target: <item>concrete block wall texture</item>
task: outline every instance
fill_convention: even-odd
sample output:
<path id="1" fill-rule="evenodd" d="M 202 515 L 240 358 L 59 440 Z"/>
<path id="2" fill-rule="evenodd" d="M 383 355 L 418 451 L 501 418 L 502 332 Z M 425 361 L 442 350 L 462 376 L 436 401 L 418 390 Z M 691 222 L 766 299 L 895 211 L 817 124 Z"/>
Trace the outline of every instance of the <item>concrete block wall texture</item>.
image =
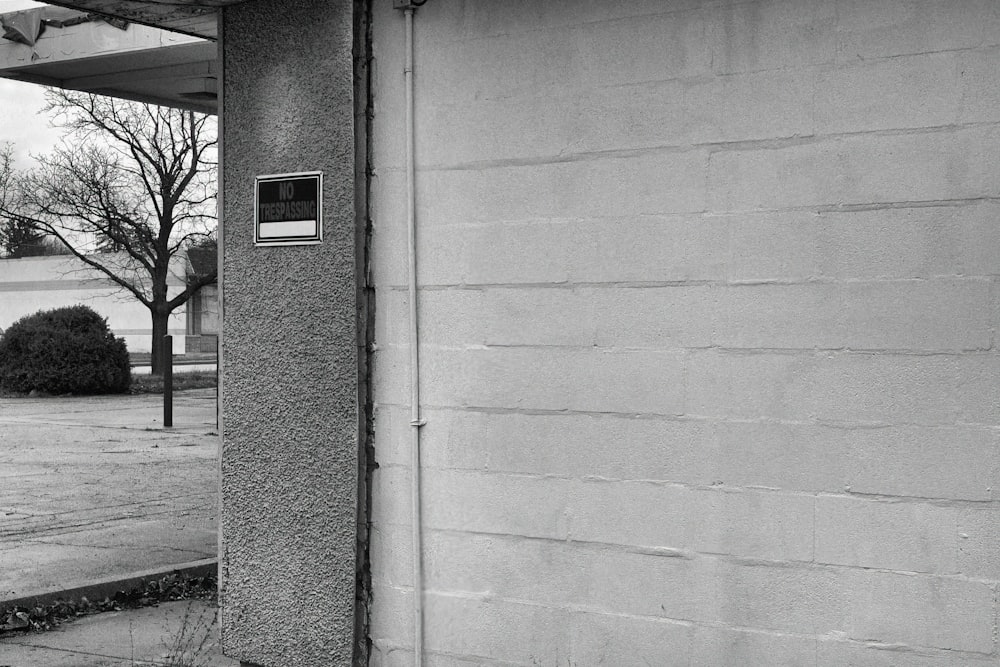
<path id="1" fill-rule="evenodd" d="M 1000 197 L 1000 6 L 992 2 L 806 0 L 585 3 L 562 1 L 433 0 L 416 11 L 418 262 L 423 408 L 423 498 L 427 665 L 996 665 L 1000 536 L 1000 357 L 997 351 Z M 376 447 L 371 554 L 373 572 L 372 665 L 412 665 L 409 430 L 402 62 L 403 17 L 386 2 L 374 3 L 373 252 L 377 296 L 375 369 Z"/>

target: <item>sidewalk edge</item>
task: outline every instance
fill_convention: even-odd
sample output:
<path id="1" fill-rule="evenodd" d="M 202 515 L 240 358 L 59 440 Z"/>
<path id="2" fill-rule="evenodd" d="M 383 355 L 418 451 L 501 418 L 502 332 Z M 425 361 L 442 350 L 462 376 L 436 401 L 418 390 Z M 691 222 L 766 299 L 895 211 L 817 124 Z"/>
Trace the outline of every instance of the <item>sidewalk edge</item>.
<path id="1" fill-rule="evenodd" d="M 11 599 L 0 600 L 0 615 L 13 607 L 29 608 L 48 605 L 60 600 L 77 600 L 82 597 L 95 601 L 114 596 L 118 592 L 136 588 L 148 580 L 157 579 L 170 574 L 177 573 L 190 577 L 217 576 L 218 560 L 213 558 L 174 565 L 136 573 L 126 577 L 77 584 L 57 591 L 47 591 L 30 594 Z"/>

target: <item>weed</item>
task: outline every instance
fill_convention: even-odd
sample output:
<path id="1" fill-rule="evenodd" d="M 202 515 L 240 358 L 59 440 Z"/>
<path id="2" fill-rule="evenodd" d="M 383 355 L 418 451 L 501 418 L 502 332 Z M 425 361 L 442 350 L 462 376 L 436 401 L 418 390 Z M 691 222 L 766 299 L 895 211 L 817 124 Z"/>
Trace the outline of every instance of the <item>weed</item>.
<path id="1" fill-rule="evenodd" d="M 215 641 L 217 621 L 217 611 L 215 607 L 194 609 L 189 601 L 181 619 L 181 626 L 164 641 L 166 653 L 161 664 L 165 667 L 210 667 L 216 645 Z"/>

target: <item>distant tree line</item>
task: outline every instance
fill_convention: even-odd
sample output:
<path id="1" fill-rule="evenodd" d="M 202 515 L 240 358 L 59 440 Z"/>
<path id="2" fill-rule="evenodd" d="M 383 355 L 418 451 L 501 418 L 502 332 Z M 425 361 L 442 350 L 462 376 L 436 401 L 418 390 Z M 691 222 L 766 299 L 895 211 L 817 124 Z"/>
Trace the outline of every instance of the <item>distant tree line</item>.
<path id="1" fill-rule="evenodd" d="M 41 256 L 62 255 L 68 255 L 72 253 L 55 239 L 39 231 L 29 223 L 14 219 L 7 219 L 0 223 L 0 259 L 16 259 Z"/>

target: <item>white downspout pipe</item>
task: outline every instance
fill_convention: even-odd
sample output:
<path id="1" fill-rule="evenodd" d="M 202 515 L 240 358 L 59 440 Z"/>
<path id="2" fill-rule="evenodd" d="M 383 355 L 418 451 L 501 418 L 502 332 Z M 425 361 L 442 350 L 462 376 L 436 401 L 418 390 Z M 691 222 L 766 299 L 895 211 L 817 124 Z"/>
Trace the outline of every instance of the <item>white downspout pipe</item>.
<path id="1" fill-rule="evenodd" d="M 411 517 L 413 564 L 414 657 L 414 667 L 421 667 L 423 650 L 423 590 L 420 461 L 420 429 L 425 423 L 420 415 L 419 384 L 419 351 L 416 258 L 414 124 L 414 92 L 413 71 L 414 59 L 413 30 L 414 6 L 404 8 L 405 24 L 405 56 L 404 75 L 405 81 L 407 213 L 408 253 L 409 346 L 410 356 L 411 495 Z"/>

